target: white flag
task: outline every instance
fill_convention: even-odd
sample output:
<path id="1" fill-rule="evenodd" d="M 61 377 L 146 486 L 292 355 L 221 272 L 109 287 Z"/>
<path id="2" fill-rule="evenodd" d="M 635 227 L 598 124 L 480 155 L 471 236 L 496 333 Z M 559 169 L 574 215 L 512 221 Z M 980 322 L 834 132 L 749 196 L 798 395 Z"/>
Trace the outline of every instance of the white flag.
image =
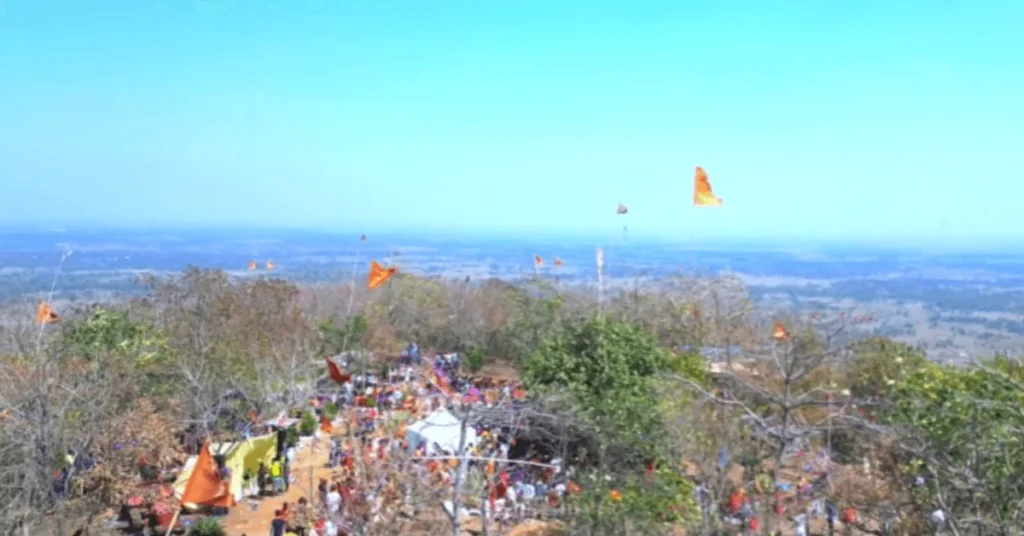
<path id="1" fill-rule="evenodd" d="M 596 260 L 597 268 L 599 272 L 603 271 L 604 263 L 604 253 L 602 248 L 598 247 L 596 250 Z"/>

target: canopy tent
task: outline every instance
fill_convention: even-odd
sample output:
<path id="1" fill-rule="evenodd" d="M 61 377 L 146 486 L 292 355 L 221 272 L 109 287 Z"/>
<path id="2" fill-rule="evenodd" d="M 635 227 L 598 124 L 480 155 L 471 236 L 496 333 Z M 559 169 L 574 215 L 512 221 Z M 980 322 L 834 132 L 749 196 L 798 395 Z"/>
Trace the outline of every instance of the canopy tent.
<path id="1" fill-rule="evenodd" d="M 210 444 L 210 450 L 213 455 L 225 455 L 225 466 L 231 470 L 231 480 L 229 484 L 229 489 L 236 501 L 241 501 L 243 497 L 243 477 L 246 469 L 251 470 L 254 477 L 257 473 L 260 463 L 265 463 L 268 467 L 273 460 L 276 444 L 276 438 L 275 434 L 271 434 L 236 442 Z M 176 496 L 181 497 L 197 460 L 197 456 L 190 456 L 174 484 Z"/>
<path id="2" fill-rule="evenodd" d="M 460 438 L 461 421 L 444 408 L 430 414 L 423 419 L 408 426 L 406 430 L 406 438 L 411 452 L 425 445 L 427 455 L 437 454 L 443 451 L 458 453 Z M 466 449 L 473 446 L 477 443 L 477 434 L 473 427 L 467 427 L 465 445 Z"/>

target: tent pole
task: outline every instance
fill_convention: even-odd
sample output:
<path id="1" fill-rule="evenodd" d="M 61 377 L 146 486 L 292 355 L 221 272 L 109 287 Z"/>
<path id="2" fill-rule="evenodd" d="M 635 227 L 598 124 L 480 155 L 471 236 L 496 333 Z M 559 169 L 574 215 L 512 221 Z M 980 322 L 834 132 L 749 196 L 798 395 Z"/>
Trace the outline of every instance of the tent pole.
<path id="1" fill-rule="evenodd" d="M 181 506 L 176 511 L 171 521 L 168 526 L 167 533 L 166 531 L 165 536 L 170 536 L 172 533 L 176 525 L 180 515 L 181 511 Z"/>

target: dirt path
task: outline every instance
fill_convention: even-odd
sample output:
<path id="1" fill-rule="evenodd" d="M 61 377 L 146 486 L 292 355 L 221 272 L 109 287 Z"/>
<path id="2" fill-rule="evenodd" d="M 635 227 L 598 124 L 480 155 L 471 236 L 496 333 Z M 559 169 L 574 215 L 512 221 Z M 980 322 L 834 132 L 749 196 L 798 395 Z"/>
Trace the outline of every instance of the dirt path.
<path id="1" fill-rule="evenodd" d="M 285 501 L 291 506 L 296 504 L 300 498 L 305 497 L 311 504 L 315 503 L 315 488 L 320 478 L 330 478 L 331 470 L 327 467 L 328 445 L 326 438 L 321 438 L 315 448 L 311 443 L 297 452 L 295 466 L 292 470 L 293 482 L 285 493 L 271 497 L 264 497 L 258 500 L 258 508 L 254 511 L 250 506 L 250 499 L 246 499 L 236 506 L 223 520 L 223 526 L 229 536 L 262 536 L 269 533 L 275 510 L 279 509 Z M 312 483 L 310 478 L 312 468 Z"/>

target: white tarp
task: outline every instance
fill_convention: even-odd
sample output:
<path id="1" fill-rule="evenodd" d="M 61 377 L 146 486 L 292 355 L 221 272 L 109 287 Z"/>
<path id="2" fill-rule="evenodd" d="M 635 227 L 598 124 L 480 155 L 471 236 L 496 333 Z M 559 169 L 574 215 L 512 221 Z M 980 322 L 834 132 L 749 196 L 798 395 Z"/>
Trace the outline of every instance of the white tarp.
<path id="1" fill-rule="evenodd" d="M 458 418 L 445 409 L 441 409 L 406 427 L 406 438 L 411 451 L 418 449 L 422 445 L 426 444 L 426 454 L 431 455 L 446 451 L 453 453 L 457 453 L 460 441 L 460 430 L 461 424 Z M 465 445 L 467 449 L 476 444 L 477 440 L 476 431 L 471 427 L 467 427 Z"/>

